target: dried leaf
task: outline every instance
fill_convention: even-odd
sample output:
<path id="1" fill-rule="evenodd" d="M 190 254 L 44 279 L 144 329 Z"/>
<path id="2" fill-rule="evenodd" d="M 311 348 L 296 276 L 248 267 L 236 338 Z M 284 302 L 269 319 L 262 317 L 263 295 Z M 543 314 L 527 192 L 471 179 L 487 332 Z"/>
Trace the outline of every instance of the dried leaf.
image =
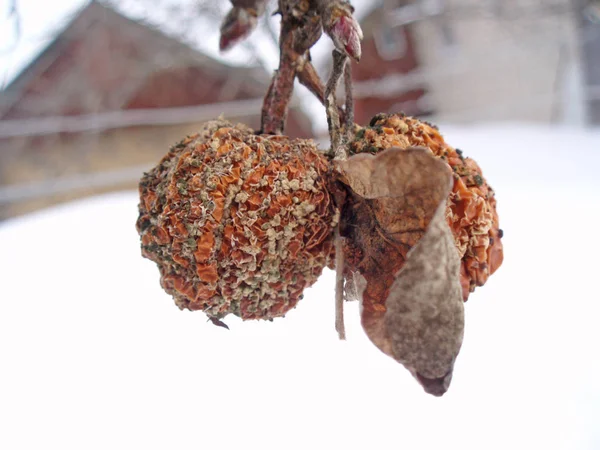
<path id="1" fill-rule="evenodd" d="M 375 155 L 360 154 L 338 164 L 342 182 L 350 188 L 350 204 L 342 218 L 341 231 L 346 243 L 344 251 L 348 268 L 347 283 L 351 283 L 361 302 L 361 321 L 367 335 L 378 348 L 404 365 L 431 394 L 440 396 L 448 389 L 454 363 L 462 342 L 464 322 L 463 307 L 459 277 L 460 262 L 451 231 L 445 219 L 446 200 L 451 189 L 452 177 L 449 167 L 424 148 L 410 148 L 405 150 L 392 148 Z"/>
<path id="2" fill-rule="evenodd" d="M 464 324 L 464 315 L 461 285 L 459 279 L 460 262 L 451 231 L 445 219 L 445 204 L 441 204 L 423 237 L 410 253 L 404 266 L 398 274 L 386 302 L 387 310 L 384 317 L 384 325 L 390 340 L 393 356 L 412 372 L 427 392 L 438 396 L 444 394 L 448 388 L 451 380 L 454 363 L 462 343 Z"/>
<path id="3" fill-rule="evenodd" d="M 436 206 L 447 197 L 451 187 L 451 172 L 446 164 L 433 156 L 430 150 L 423 147 L 412 147 L 405 149 L 391 148 L 375 155 L 364 153 L 357 154 L 348 160 L 338 163 L 344 178 L 341 180 L 350 187 L 353 192 L 366 199 L 377 199 L 383 197 L 388 197 L 403 200 L 407 197 L 422 197 Z"/>

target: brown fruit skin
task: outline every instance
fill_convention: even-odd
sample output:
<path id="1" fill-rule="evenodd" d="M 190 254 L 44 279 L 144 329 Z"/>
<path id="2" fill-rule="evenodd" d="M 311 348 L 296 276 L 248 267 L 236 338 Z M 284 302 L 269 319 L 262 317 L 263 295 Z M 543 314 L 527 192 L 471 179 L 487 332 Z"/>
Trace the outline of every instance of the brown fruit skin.
<path id="1" fill-rule="evenodd" d="M 140 199 L 137 229 L 141 236 L 143 256 L 156 262 L 160 270 L 162 287 L 170 294 L 181 309 L 202 310 L 210 317 L 219 319 L 232 312 L 243 319 L 269 319 L 282 316 L 297 304 L 304 289 L 314 283 L 326 265 L 330 263 L 333 252 L 333 233 L 339 215 L 326 188 L 326 178 L 330 169 L 329 162 L 311 140 L 291 140 L 284 136 L 255 135 L 248 127 L 217 120 L 206 123 L 201 131 L 175 145 L 157 166 L 143 176 L 139 187 Z"/>
<path id="2" fill-rule="evenodd" d="M 405 148 L 418 146 L 427 148 L 437 157 L 445 161 L 454 172 L 454 185 L 447 202 L 447 220 L 452 230 L 461 259 L 461 284 L 463 291 L 463 300 L 467 300 L 470 293 L 478 286 L 484 285 L 490 275 L 496 271 L 503 261 L 502 233 L 500 229 L 494 192 L 483 177 L 480 168 L 472 159 L 463 157 L 461 152 L 446 144 L 437 128 L 413 118 L 399 114 L 379 114 L 372 119 L 369 127 L 357 128 L 355 138 L 350 144 L 350 155 L 363 152 L 376 153 L 388 148 L 395 147 Z"/>

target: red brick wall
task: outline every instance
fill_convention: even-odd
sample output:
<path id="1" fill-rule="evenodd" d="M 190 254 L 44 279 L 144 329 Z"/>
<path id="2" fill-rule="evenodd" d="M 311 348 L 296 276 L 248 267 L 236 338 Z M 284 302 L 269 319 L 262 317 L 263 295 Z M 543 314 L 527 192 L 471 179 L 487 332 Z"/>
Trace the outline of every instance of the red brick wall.
<path id="1" fill-rule="evenodd" d="M 378 50 L 374 34 L 378 32 L 377 25 L 378 20 L 371 18 L 369 26 L 365 31 L 365 38 L 362 43 L 363 57 L 359 63 L 353 63 L 353 79 L 357 82 L 384 78 L 387 75 L 408 73 L 418 68 L 418 59 L 416 53 L 413 36 L 409 27 L 398 28 L 395 32 L 401 34 L 405 45 L 403 54 L 399 57 L 394 59 L 386 59 L 381 56 Z M 387 96 L 360 98 L 355 99 L 355 121 L 359 124 L 363 125 L 369 122 L 374 115 L 381 112 L 403 112 L 413 115 L 424 113 L 417 105 L 417 101 L 425 94 L 425 89 L 415 89 L 413 90 Z"/>

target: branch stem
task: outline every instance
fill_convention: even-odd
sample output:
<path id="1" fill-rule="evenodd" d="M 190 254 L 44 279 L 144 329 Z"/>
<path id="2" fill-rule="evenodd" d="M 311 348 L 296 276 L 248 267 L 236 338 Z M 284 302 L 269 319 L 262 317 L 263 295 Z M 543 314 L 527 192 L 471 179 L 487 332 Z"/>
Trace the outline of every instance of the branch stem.
<path id="1" fill-rule="evenodd" d="M 353 137 L 354 119 L 354 103 L 353 96 L 352 75 L 352 71 L 351 62 L 347 61 L 345 68 L 344 77 L 345 99 L 345 110 L 344 125 L 346 136 L 346 143 L 350 142 Z"/>
<path id="2" fill-rule="evenodd" d="M 335 259 L 336 275 L 335 298 L 335 328 L 338 334 L 339 340 L 345 340 L 344 307 L 344 257 L 342 241 L 340 234 L 339 224 L 335 231 Z"/>
<path id="3" fill-rule="evenodd" d="M 347 159 L 347 154 L 341 134 L 341 127 L 340 118 L 338 112 L 336 93 L 339 82 L 344 73 L 348 58 L 337 50 L 333 50 L 333 65 L 332 72 L 325 89 L 325 104 L 329 131 L 331 143 L 331 150 L 335 160 L 343 160 Z"/>
<path id="4" fill-rule="evenodd" d="M 325 106 L 325 87 L 316 70 L 310 61 L 306 61 L 303 65 L 301 69 L 298 70 L 297 75 L 299 82 L 304 86 L 320 101 L 323 106 Z M 342 108 L 338 107 L 338 114 L 341 121 L 346 121 L 346 116 L 345 112 Z"/>
<path id="5" fill-rule="evenodd" d="M 292 62 L 291 62 L 282 51 L 279 69 L 275 71 L 274 75 L 264 100 L 261 116 L 261 132 L 267 134 L 282 134 L 283 132 L 288 111 L 288 106 L 292 96 L 294 82 L 296 71 Z"/>

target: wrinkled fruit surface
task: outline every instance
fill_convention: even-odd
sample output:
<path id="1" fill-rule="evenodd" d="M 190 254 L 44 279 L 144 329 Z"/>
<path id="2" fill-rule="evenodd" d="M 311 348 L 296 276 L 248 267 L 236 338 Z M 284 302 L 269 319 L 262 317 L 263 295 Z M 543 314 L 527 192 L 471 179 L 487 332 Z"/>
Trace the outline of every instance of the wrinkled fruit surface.
<path id="1" fill-rule="evenodd" d="M 368 127 L 358 128 L 354 139 L 350 145 L 350 154 L 367 153 L 375 154 L 389 148 L 426 147 L 437 157 L 446 162 L 452 170 L 454 180 L 452 190 L 447 201 L 446 217 L 454 236 L 455 243 L 461 257 L 460 280 L 463 292 L 463 299 L 467 300 L 469 293 L 485 283 L 490 275 L 501 265 L 503 259 L 502 232 L 499 228 L 499 223 L 494 192 L 483 177 L 481 170 L 474 160 L 462 156 L 462 152 L 446 144 L 437 128 L 413 118 L 399 114 L 385 115 L 381 114 L 374 117 Z M 396 270 L 399 270 L 408 250 L 416 243 L 416 234 L 406 233 L 407 242 L 399 242 L 400 256 Z M 348 252 L 351 267 L 353 249 L 351 243 Z M 378 296 L 382 303 L 388 294 L 382 293 Z M 354 259 L 361 258 L 358 254 Z"/>
<path id="2" fill-rule="evenodd" d="M 156 167 L 144 175 L 140 183 L 140 200 L 137 227 L 142 239 L 142 254 L 157 263 L 161 276 L 161 286 L 173 296 L 179 308 L 205 311 L 209 317 L 219 319 L 230 313 L 245 319 L 269 319 L 283 315 L 297 304 L 304 289 L 314 283 L 332 257 L 333 233 L 338 215 L 326 187 L 329 163 L 311 140 L 291 140 L 284 136 L 256 135 L 247 127 L 217 120 L 206 123 L 201 132 L 175 145 Z"/>

